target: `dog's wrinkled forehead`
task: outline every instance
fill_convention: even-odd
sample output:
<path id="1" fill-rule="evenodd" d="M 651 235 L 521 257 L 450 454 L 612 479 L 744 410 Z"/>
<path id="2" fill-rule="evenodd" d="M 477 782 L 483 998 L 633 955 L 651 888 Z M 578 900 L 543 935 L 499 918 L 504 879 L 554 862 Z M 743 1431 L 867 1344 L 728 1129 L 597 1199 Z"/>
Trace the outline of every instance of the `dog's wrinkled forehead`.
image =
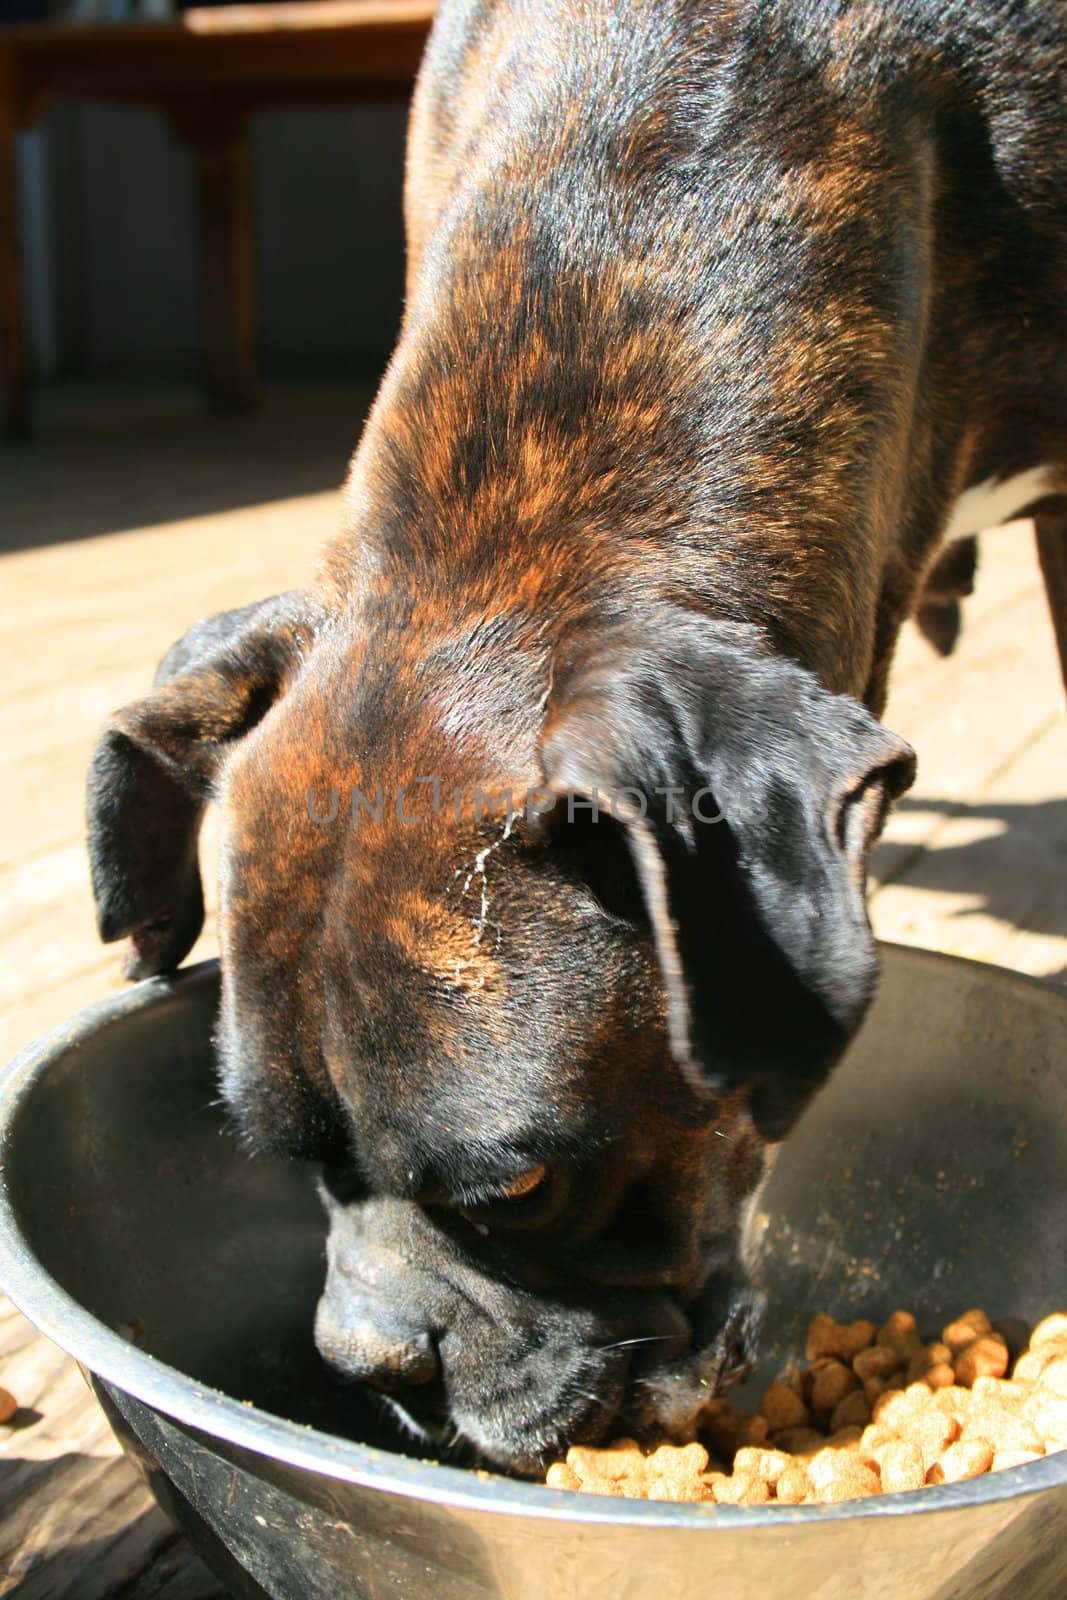
<path id="1" fill-rule="evenodd" d="M 462 744 L 441 731 L 442 704 L 431 695 L 411 699 L 367 739 L 349 708 L 339 716 L 321 681 L 300 682 L 233 755 L 223 785 L 226 856 L 221 913 L 224 949 L 268 1005 L 276 999 L 270 973 L 302 972 L 297 1030 L 315 1030 L 325 1072 L 360 1145 L 380 1168 L 384 1187 L 405 1189 L 422 1163 L 448 1161 L 448 1150 L 477 1152 L 486 1128 L 494 1130 L 486 1166 L 511 1154 L 541 1160 L 526 1134 L 537 1127 L 563 1145 L 583 1145 L 595 1129 L 603 1136 L 617 1036 L 616 991 L 629 1011 L 628 1034 L 662 1027 L 650 949 L 604 916 L 590 892 L 541 840 L 526 808 L 537 801 L 535 765 L 490 771 L 469 736 Z"/>

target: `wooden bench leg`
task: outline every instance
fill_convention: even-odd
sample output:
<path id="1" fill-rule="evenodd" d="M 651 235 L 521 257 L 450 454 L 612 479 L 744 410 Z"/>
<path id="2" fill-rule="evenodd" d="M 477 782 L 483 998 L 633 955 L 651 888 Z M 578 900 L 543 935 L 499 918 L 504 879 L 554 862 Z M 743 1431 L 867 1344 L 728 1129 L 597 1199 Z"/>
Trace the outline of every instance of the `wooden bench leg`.
<path id="1" fill-rule="evenodd" d="M 1067 690 L 1067 509 L 1035 514 L 1034 520 L 1038 553 L 1055 634 L 1064 686 Z"/>
<path id="2" fill-rule="evenodd" d="M 10 97 L 6 92 L 4 62 L 0 57 L 0 403 L 2 410 L 0 425 L 9 438 L 25 438 L 29 432 L 29 401 L 18 218 L 18 189 L 16 167 L 16 126 Z"/>
<path id="3" fill-rule="evenodd" d="M 244 412 L 254 407 L 257 397 L 255 278 L 252 188 L 246 116 L 243 112 L 184 107 L 172 113 L 178 136 L 191 147 L 197 165 L 205 361 L 205 383 L 209 406 L 217 411 Z"/>

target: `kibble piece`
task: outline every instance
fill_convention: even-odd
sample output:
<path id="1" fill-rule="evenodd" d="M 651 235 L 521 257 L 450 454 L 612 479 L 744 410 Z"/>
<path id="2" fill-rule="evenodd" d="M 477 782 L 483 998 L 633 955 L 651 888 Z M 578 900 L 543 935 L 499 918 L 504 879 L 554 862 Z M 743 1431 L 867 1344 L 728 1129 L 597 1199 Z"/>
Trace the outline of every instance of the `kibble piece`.
<path id="1" fill-rule="evenodd" d="M 855 1390 L 844 1397 L 832 1412 L 829 1421 L 829 1426 L 832 1433 L 857 1425 L 865 1428 L 871 1420 L 871 1408 L 866 1396 L 862 1390 Z"/>
<path id="2" fill-rule="evenodd" d="M 932 1400 L 934 1407 L 947 1415 L 953 1416 L 962 1423 L 971 1413 L 974 1403 L 974 1397 L 972 1391 L 957 1384 L 954 1384 L 934 1392 Z"/>
<path id="3" fill-rule="evenodd" d="M 591 1476 L 581 1480 L 581 1491 L 588 1494 L 613 1497 L 624 1497 L 624 1489 L 621 1483 L 595 1476 Z"/>
<path id="4" fill-rule="evenodd" d="M 1031 1390 L 1029 1385 L 1006 1378 L 997 1378 L 989 1376 L 980 1376 L 975 1380 L 971 1391 L 976 1401 L 991 1402 L 1010 1410 L 1018 1410 L 1030 1396 Z"/>
<path id="5" fill-rule="evenodd" d="M 753 1472 L 773 1487 L 777 1482 L 781 1475 L 792 1463 L 790 1456 L 782 1450 L 746 1447 L 739 1450 L 735 1456 L 733 1465 L 734 1473 Z"/>
<path id="6" fill-rule="evenodd" d="M 816 1313 L 810 1321 L 806 1337 L 805 1354 L 807 1361 L 812 1362 L 824 1356 L 836 1355 L 837 1325 L 833 1318 L 823 1313 Z"/>
<path id="7" fill-rule="evenodd" d="M 903 1367 L 903 1358 L 899 1351 L 888 1345 L 874 1344 L 858 1352 L 852 1362 L 853 1371 L 863 1384 L 870 1378 L 884 1379 L 889 1378 Z"/>
<path id="8" fill-rule="evenodd" d="M 1067 1346 L 1061 1346 L 1058 1342 L 1035 1349 L 1031 1348 L 1020 1355 L 1014 1364 L 1013 1377 L 1021 1382 L 1032 1383 L 1037 1381 L 1049 1365 L 1061 1355 L 1067 1355 Z"/>
<path id="9" fill-rule="evenodd" d="M 1040 1454 L 1023 1450 L 1015 1450 L 1013 1451 L 998 1451 L 994 1453 L 991 1470 L 996 1471 L 1007 1470 L 1042 1458 Z"/>
<path id="10" fill-rule="evenodd" d="M 799 1505 L 814 1495 L 814 1486 L 806 1470 L 802 1465 L 794 1464 L 785 1470 L 776 1483 L 776 1498 L 781 1505 Z"/>
<path id="11" fill-rule="evenodd" d="M 877 1332 L 877 1343 L 894 1349 L 906 1359 L 922 1348 L 922 1340 L 918 1333 L 916 1321 L 912 1314 L 904 1310 L 898 1310 L 893 1312 L 888 1320 Z"/>
<path id="12" fill-rule="evenodd" d="M 878 1422 L 873 1422 L 864 1429 L 861 1439 L 861 1445 L 864 1451 L 874 1454 L 877 1459 L 877 1454 L 884 1445 L 897 1441 L 899 1437 L 894 1430 Z"/>
<path id="13" fill-rule="evenodd" d="M 1030 1339 L 1030 1349 L 1039 1349 L 1048 1344 L 1061 1340 L 1067 1340 L 1067 1311 L 1061 1311 L 1050 1315 L 1040 1321 L 1034 1329 Z"/>
<path id="14" fill-rule="evenodd" d="M 927 1470 L 940 1458 L 946 1449 L 960 1436 L 960 1426 L 954 1417 L 945 1415 L 931 1408 L 911 1419 L 903 1435 L 908 1441 L 917 1445 L 920 1450 Z"/>
<path id="15" fill-rule="evenodd" d="M 564 1462 L 556 1462 L 549 1467 L 546 1474 L 546 1485 L 552 1488 L 577 1491 L 583 1486 L 577 1474 Z"/>
<path id="16" fill-rule="evenodd" d="M 580 1475 L 588 1471 L 597 1476 L 617 1481 L 644 1477 L 646 1465 L 644 1455 L 636 1441 L 628 1438 L 619 1438 L 606 1447 L 595 1448 L 579 1446 L 570 1447 L 567 1457 L 568 1465 Z M 702 1451 L 706 1466 L 707 1454 L 700 1445 L 696 1448 Z"/>
<path id="17" fill-rule="evenodd" d="M 872 1408 L 881 1394 L 892 1391 L 898 1391 L 906 1387 L 906 1373 L 901 1369 L 888 1378 L 871 1377 L 865 1380 L 863 1386 L 865 1394 Z"/>
<path id="18" fill-rule="evenodd" d="M 813 1388 L 819 1373 L 828 1368 L 837 1366 L 841 1364 L 837 1356 L 823 1356 L 817 1358 L 804 1369 L 801 1374 L 801 1394 L 806 1404 L 810 1407 Z"/>
<path id="19" fill-rule="evenodd" d="M 1044 1391 L 1049 1393 L 1058 1398 L 1067 1399 L 1067 1355 L 1053 1358 L 1040 1374 L 1038 1380 L 1038 1386 Z"/>
<path id="20" fill-rule="evenodd" d="M 875 1324 L 865 1319 L 858 1319 L 846 1325 L 838 1324 L 838 1352 L 846 1361 L 851 1361 L 863 1350 L 874 1343 L 877 1332 Z"/>
<path id="21" fill-rule="evenodd" d="M 1038 1391 L 1023 1405 L 1022 1413 L 1034 1426 L 1045 1442 L 1046 1452 L 1050 1439 L 1061 1446 L 1067 1446 L 1067 1400 L 1061 1400 Z"/>
<path id="22" fill-rule="evenodd" d="M 896 1439 L 882 1446 L 877 1455 L 882 1488 L 886 1493 L 909 1492 L 922 1488 L 925 1482 L 926 1472 L 922 1453 L 918 1445 L 911 1441 Z"/>
<path id="23" fill-rule="evenodd" d="M 811 1398 L 811 1409 L 818 1414 L 829 1415 L 846 1396 L 859 1388 L 859 1381 L 851 1369 L 841 1361 L 830 1361 L 818 1371 L 812 1387 Z"/>
<path id="24" fill-rule="evenodd" d="M 693 1476 L 707 1470 L 709 1457 L 706 1448 L 698 1442 L 692 1442 L 682 1446 L 664 1445 L 651 1452 L 645 1461 L 649 1468 L 655 1470 L 681 1470 Z"/>
<path id="25" fill-rule="evenodd" d="M 956 1355 L 955 1372 L 957 1380 L 961 1385 L 970 1386 L 978 1376 L 1002 1377 L 1008 1369 L 1009 1356 L 1006 1344 L 999 1335 L 991 1334 L 976 1339 Z"/>
<path id="26" fill-rule="evenodd" d="M 992 1333 L 992 1326 L 986 1313 L 980 1309 L 974 1309 L 965 1312 L 942 1329 L 942 1343 L 949 1348 L 954 1357 L 975 1340 Z"/>
<path id="27" fill-rule="evenodd" d="M 621 1483 L 617 1481 L 613 1471 L 605 1471 L 603 1464 L 603 1456 L 612 1454 L 595 1447 L 576 1445 L 568 1449 L 564 1465 L 578 1478 L 582 1491 L 601 1494 L 624 1493 Z"/>
<path id="28" fill-rule="evenodd" d="M 783 1429 L 801 1427 L 810 1422 L 810 1414 L 804 1402 L 788 1383 L 777 1381 L 768 1386 L 759 1404 L 759 1413 L 765 1420 L 771 1434 Z"/>
<path id="29" fill-rule="evenodd" d="M 956 1482 L 983 1474 L 991 1468 L 994 1454 L 992 1446 L 987 1440 L 973 1439 L 952 1443 L 930 1467 L 927 1473 L 926 1482 L 931 1485 Z"/>
<path id="30" fill-rule="evenodd" d="M 929 1464 L 959 1435 L 959 1423 L 953 1414 L 937 1406 L 925 1385 L 914 1385 L 899 1395 L 882 1397 L 875 1409 L 875 1421 L 919 1446 Z"/>
<path id="31" fill-rule="evenodd" d="M 1018 1450 L 1042 1453 L 1042 1438 L 1040 1432 L 1026 1418 L 989 1402 L 975 1406 L 963 1427 L 960 1436 L 963 1440 L 987 1438 L 995 1451 Z"/>
<path id="32" fill-rule="evenodd" d="M 877 1471 L 867 1463 L 846 1452 L 826 1450 L 813 1457 L 807 1469 L 819 1499 L 829 1503 L 870 1496 L 879 1493 L 880 1481 Z"/>
<path id="33" fill-rule="evenodd" d="M 717 1503 L 727 1505 L 755 1505 L 767 1503 L 770 1499 L 770 1489 L 767 1483 L 754 1473 L 736 1473 L 715 1487 L 715 1496 Z"/>
<path id="34" fill-rule="evenodd" d="M 935 1367 L 947 1365 L 951 1368 L 954 1357 L 949 1347 L 941 1342 L 934 1342 L 923 1347 L 912 1355 L 908 1363 L 907 1382 L 925 1381 L 930 1370 Z"/>
<path id="35" fill-rule="evenodd" d="M 908 1385 L 904 1390 L 888 1392 L 879 1397 L 873 1408 L 873 1419 L 900 1434 L 906 1433 L 909 1422 L 916 1417 L 925 1415 L 931 1408 L 931 1394 L 925 1383 Z"/>
<path id="36" fill-rule="evenodd" d="M 664 1445 L 653 1451 L 645 1461 L 646 1485 L 648 1498 L 688 1501 L 703 1499 L 703 1487 L 700 1482 L 700 1475 L 708 1467 L 708 1453 L 702 1445 L 695 1442 L 680 1447 Z"/>
<path id="37" fill-rule="evenodd" d="M 701 1479 L 687 1476 L 667 1474 L 657 1475 L 649 1474 L 646 1479 L 645 1497 L 651 1500 L 661 1500 L 686 1503 L 702 1500 L 706 1497 L 706 1489 Z"/>
<path id="38" fill-rule="evenodd" d="M 645 1493 L 648 1499 L 669 1499 L 673 1501 L 700 1501 L 707 1498 L 707 1489 L 700 1475 L 707 1470 L 707 1452 L 701 1444 L 695 1442 L 690 1445 L 662 1445 L 645 1459 Z M 632 1493 L 633 1478 L 622 1478 L 622 1485 L 627 1493 Z"/>
<path id="39" fill-rule="evenodd" d="M 861 1350 L 873 1342 L 876 1330 L 874 1324 L 865 1320 L 858 1320 L 848 1324 L 838 1323 L 832 1318 L 819 1312 L 812 1319 L 809 1325 L 806 1343 L 806 1356 L 809 1361 L 814 1361 L 823 1356 L 831 1356 L 850 1360 Z"/>

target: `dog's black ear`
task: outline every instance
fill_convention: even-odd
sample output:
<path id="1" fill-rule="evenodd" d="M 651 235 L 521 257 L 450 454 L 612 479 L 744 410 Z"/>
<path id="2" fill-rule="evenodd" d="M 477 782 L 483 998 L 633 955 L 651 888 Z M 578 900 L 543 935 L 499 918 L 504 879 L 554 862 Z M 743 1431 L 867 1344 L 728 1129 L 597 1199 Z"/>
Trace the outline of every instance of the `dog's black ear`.
<path id="1" fill-rule="evenodd" d="M 99 933 L 106 943 L 128 936 L 132 943 L 125 966 L 127 977 L 140 978 L 176 968 L 197 938 L 204 917 L 197 849 L 201 816 L 225 750 L 250 730 L 278 696 L 312 630 L 309 601 L 301 594 L 289 593 L 198 622 L 164 657 L 156 674 L 154 692 L 116 712 L 102 731 L 92 757 L 88 781 L 88 842 Z"/>
<path id="2" fill-rule="evenodd" d="M 649 914 L 666 989 L 670 1046 L 692 1081 L 711 1095 L 748 1085 L 754 1120 L 766 1138 L 782 1138 L 839 1058 L 874 994 L 878 965 L 865 904 L 867 855 L 890 802 L 914 780 L 914 753 L 855 700 L 826 691 L 811 673 L 763 648 L 756 630 L 716 623 L 679 608 L 663 607 L 645 621 L 606 628 L 581 657 L 559 667 L 542 746 L 546 782 L 559 793 L 596 797 L 624 829 Z"/>

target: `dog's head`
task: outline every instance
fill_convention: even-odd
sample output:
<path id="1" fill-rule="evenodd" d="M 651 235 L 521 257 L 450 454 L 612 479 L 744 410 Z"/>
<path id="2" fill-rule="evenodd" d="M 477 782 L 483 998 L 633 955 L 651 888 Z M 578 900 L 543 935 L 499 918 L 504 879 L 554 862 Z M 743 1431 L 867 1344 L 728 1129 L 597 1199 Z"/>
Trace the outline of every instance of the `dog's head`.
<path id="1" fill-rule="evenodd" d="M 193 942 L 203 917 L 195 832 L 206 799 L 221 803 L 222 1075 L 226 1095 L 251 1143 L 320 1159 L 330 1226 L 328 1279 L 316 1319 L 319 1349 L 339 1369 L 395 1394 L 429 1432 L 463 1437 L 494 1462 L 531 1471 L 568 1441 L 661 1425 L 682 1433 L 714 1386 L 744 1363 L 755 1317 L 744 1234 L 768 1157 L 838 1060 L 871 999 L 877 964 L 864 904 L 866 854 L 890 799 L 911 780 L 913 755 L 858 705 L 764 648 L 757 634 L 670 605 L 582 629 L 581 642 L 547 649 L 515 619 L 383 633 L 289 595 L 195 628 L 166 658 L 153 693 L 116 716 L 100 738 L 90 777 L 90 848 L 103 937 L 131 937 L 135 975 L 175 967 Z"/>

